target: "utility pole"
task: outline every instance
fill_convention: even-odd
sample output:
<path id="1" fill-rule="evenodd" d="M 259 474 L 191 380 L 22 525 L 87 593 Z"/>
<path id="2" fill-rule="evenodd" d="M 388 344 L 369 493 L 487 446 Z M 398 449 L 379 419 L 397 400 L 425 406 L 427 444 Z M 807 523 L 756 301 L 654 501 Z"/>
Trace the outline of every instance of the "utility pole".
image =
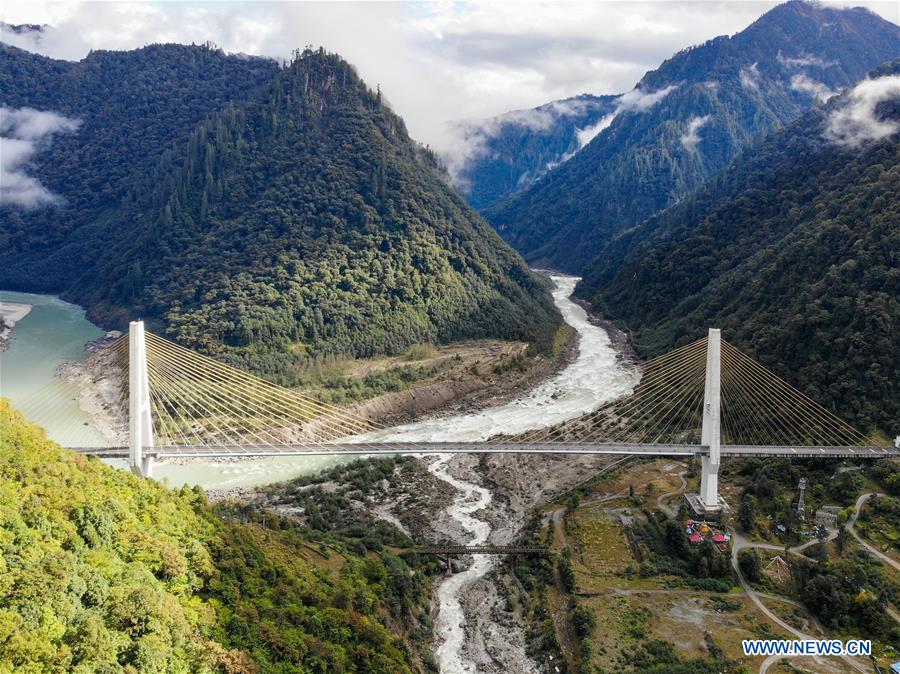
<path id="1" fill-rule="evenodd" d="M 701 477 L 700 500 L 707 511 L 719 510 L 718 479 L 718 472 L 720 461 L 721 423 L 721 330 L 710 328 L 708 335 L 705 387 L 701 437 L 701 445 L 708 447 L 708 451 L 701 456 Z"/>
<path id="2" fill-rule="evenodd" d="M 153 455 L 145 455 L 144 450 L 154 446 L 151 412 L 145 335 L 143 321 L 132 321 L 129 326 L 129 467 L 135 475 L 142 477 L 152 477 Z"/>

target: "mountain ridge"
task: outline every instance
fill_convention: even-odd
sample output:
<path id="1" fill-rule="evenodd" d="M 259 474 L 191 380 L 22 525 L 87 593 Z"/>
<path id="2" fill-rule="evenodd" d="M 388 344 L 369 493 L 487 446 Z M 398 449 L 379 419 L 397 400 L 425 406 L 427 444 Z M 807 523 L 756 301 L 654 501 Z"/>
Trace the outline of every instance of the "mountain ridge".
<path id="1" fill-rule="evenodd" d="M 889 429 L 900 413 L 900 394 L 897 390 L 900 278 L 897 200 L 893 196 L 900 188 L 900 60 L 872 71 L 870 78 L 744 152 L 726 170 L 695 193 L 614 239 L 587 270 L 577 292 L 606 317 L 625 322 L 640 353 L 651 356 L 701 336 L 709 326 L 724 328 L 727 338 L 812 396 L 834 407 L 840 415 L 866 428 Z M 872 88 L 876 82 L 883 98 L 866 113 L 869 98 L 855 94 Z M 890 124 L 894 132 L 878 139 L 879 119 Z M 877 121 L 869 126 L 857 124 L 869 114 Z M 856 136 L 847 135 L 846 120 L 853 122 Z"/>
<path id="2" fill-rule="evenodd" d="M 546 174 L 531 187 L 485 210 L 486 219 L 531 263 L 578 274 L 612 236 L 677 201 L 727 165 L 732 158 L 773 129 L 788 123 L 838 88 L 853 84 L 875 66 L 900 55 L 900 28 L 870 13 L 826 8 L 795 0 L 772 9 L 743 31 L 681 51 L 642 78 L 631 95 L 641 97 L 664 95 L 644 109 L 622 109 L 598 136 L 566 162 Z"/>

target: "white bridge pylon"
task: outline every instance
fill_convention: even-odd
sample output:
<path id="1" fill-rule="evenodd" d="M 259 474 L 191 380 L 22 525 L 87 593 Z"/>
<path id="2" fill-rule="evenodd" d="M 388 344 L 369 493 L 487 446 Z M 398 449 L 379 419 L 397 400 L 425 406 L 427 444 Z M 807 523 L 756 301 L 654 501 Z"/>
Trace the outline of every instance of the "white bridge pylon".
<path id="1" fill-rule="evenodd" d="M 154 444 L 146 344 L 143 321 L 132 321 L 129 326 L 129 467 L 135 475 L 142 477 L 152 477 L 153 455 L 145 452 L 145 448 L 152 448 Z"/>
<path id="2" fill-rule="evenodd" d="M 721 436 L 721 329 L 710 329 L 708 334 L 703 414 L 702 418 L 701 445 L 708 448 L 701 456 L 701 476 L 700 499 L 707 511 L 719 509 L 718 474 L 720 462 Z"/>

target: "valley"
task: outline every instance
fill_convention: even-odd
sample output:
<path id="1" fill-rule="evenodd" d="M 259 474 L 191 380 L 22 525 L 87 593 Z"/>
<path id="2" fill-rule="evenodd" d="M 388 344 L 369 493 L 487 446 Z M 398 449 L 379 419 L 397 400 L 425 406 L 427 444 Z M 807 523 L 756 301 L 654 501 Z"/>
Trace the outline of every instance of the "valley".
<path id="1" fill-rule="evenodd" d="M 33 3 L 11 0 L 0 7 L 0 486 L 0 674 L 80 674 L 882 674 L 900 667 L 900 13 L 894 3 L 797 0 L 757 7 L 751 3 L 312 3 Z M 780 642 L 830 648 L 816 654 L 759 652 Z M 858 643 L 870 652 L 835 652 L 835 645 Z"/>

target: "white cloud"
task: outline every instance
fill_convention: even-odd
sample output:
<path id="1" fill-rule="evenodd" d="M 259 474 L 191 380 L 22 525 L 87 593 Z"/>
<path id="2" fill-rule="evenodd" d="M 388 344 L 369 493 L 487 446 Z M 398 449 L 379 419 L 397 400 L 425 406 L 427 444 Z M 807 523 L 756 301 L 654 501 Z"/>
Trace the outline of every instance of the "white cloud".
<path id="1" fill-rule="evenodd" d="M 788 67 L 795 68 L 810 66 L 822 67 L 823 68 L 833 65 L 837 62 L 826 60 L 818 56 L 803 54 L 796 57 L 786 57 L 780 50 L 776 57 L 779 62 Z"/>
<path id="2" fill-rule="evenodd" d="M 655 105 L 679 85 L 669 85 L 656 91 L 650 92 L 644 92 L 639 88 L 635 88 L 627 93 L 622 95 L 617 102 L 620 110 L 629 110 L 642 112 L 647 110 Z"/>
<path id="3" fill-rule="evenodd" d="M 739 77 L 741 85 L 746 88 L 758 91 L 759 87 L 760 74 L 758 68 L 758 62 L 754 62 L 751 66 L 741 69 L 740 72 Z"/>
<path id="4" fill-rule="evenodd" d="M 56 133 L 74 132 L 80 124 L 79 120 L 71 119 L 55 113 L 27 108 L 12 109 L 0 106 L 0 203 L 29 208 L 59 203 L 60 198 L 49 191 L 35 178 L 26 173 L 31 158 Z"/>
<path id="5" fill-rule="evenodd" d="M 586 145 L 601 132 L 610 126 L 616 117 L 623 111 L 630 111 L 643 112 L 654 106 L 679 85 L 667 86 L 654 92 L 645 92 L 637 87 L 619 97 L 616 102 L 616 109 L 593 125 L 582 129 L 578 129 L 576 133 L 580 149 Z"/>
<path id="6" fill-rule="evenodd" d="M 595 124 L 587 127 L 575 130 L 579 149 L 586 145 L 601 132 L 610 126 L 613 121 L 618 114 L 618 109 L 613 112 L 606 115 Z"/>
<path id="7" fill-rule="evenodd" d="M 688 121 L 688 125 L 687 132 L 681 136 L 680 140 L 683 146 L 691 152 L 695 151 L 701 139 L 699 135 L 700 130 L 711 118 L 710 114 L 703 116 L 692 116 Z"/>
<path id="8" fill-rule="evenodd" d="M 825 136 L 834 143 L 849 147 L 857 147 L 871 141 L 879 140 L 900 132 L 900 122 L 892 119 L 880 119 L 877 115 L 877 107 L 880 103 L 892 100 L 900 100 L 900 75 L 889 75 L 878 78 L 863 80 L 847 94 L 847 101 L 839 108 L 831 112 L 826 121 Z"/>
<path id="9" fill-rule="evenodd" d="M 826 102 L 837 93 L 831 89 L 825 84 L 815 80 L 802 73 L 798 73 L 791 77 L 790 85 L 792 89 L 809 94 L 821 102 Z"/>

